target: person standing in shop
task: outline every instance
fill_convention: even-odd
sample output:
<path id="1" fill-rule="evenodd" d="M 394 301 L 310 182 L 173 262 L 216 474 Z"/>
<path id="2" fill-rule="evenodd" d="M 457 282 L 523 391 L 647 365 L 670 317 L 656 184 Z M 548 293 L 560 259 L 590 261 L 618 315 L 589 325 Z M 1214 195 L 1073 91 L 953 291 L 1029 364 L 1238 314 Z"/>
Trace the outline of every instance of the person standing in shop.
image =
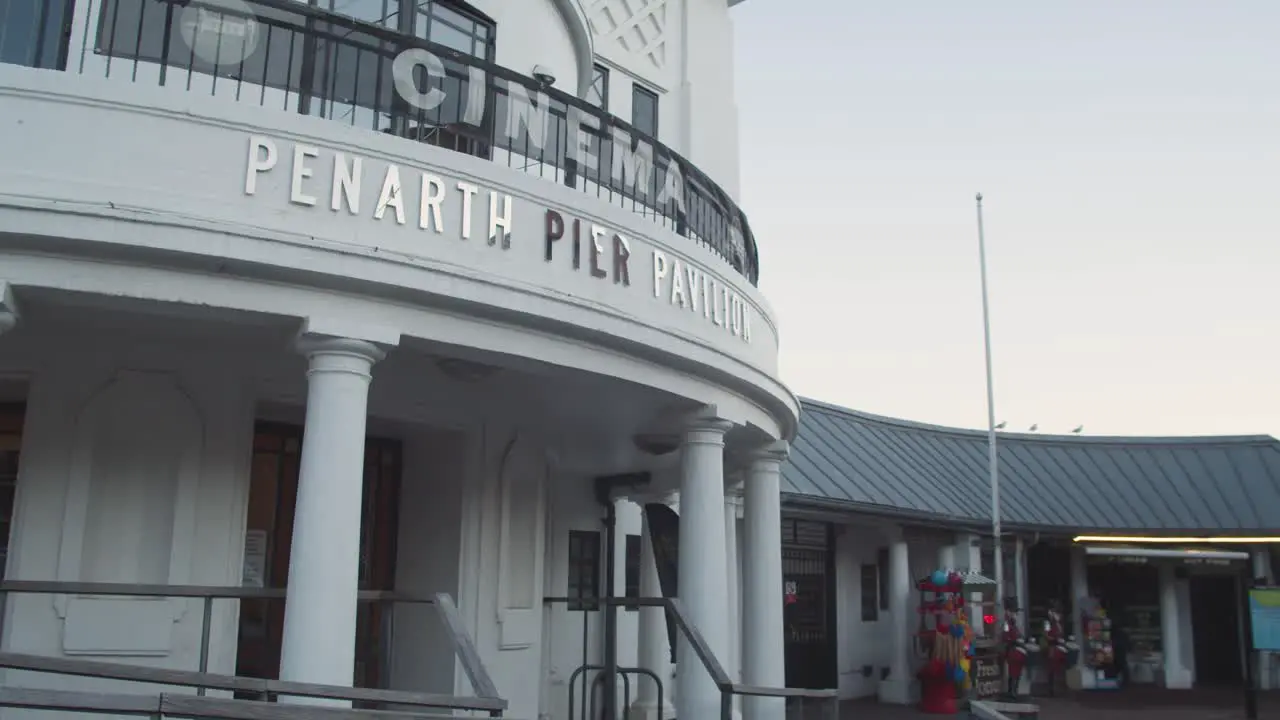
<path id="1" fill-rule="evenodd" d="M 1116 626 L 1112 632 L 1113 658 L 1117 675 L 1120 681 L 1121 687 L 1127 686 L 1129 682 L 1129 668 L 1127 660 L 1129 648 L 1129 640 L 1127 628 Z"/>

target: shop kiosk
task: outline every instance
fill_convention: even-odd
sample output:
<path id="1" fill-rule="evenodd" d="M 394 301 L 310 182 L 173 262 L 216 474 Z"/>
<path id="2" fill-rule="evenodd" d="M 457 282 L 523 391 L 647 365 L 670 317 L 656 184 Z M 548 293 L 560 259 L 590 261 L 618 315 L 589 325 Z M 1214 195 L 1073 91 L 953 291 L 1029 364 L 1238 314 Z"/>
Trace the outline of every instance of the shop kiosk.
<path id="1" fill-rule="evenodd" d="M 974 670 L 987 664 L 998 669 L 995 687 L 999 688 L 998 665 L 991 656 L 994 644 L 977 638 L 970 624 L 969 596 L 976 593 L 990 593 L 994 588 L 994 582 L 976 573 L 963 573 L 954 570 L 939 569 L 917 583 L 921 595 L 919 608 L 920 620 L 917 642 L 922 655 L 927 659 L 916 674 L 921 683 L 921 711 L 932 714 L 955 714 L 974 689 Z"/>

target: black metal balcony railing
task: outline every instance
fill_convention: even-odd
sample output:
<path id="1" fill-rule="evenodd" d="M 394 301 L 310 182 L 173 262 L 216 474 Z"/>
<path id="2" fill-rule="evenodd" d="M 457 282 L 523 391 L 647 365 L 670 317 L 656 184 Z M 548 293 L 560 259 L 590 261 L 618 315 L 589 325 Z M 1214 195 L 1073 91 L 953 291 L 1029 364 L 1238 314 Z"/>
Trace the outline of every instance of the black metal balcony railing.
<path id="1" fill-rule="evenodd" d="M 158 84 L 306 114 L 445 147 L 548 178 L 639 213 L 712 250 L 755 285 L 759 277 L 756 244 L 743 212 L 716 183 L 677 153 L 610 114 L 586 102 L 507 69 L 417 37 L 291 0 L 244 0 L 244 5 L 206 0 L 68 0 L 44 0 L 49 6 L 32 29 L 28 45 L 36 50 L 26 64 Z M 72 17 L 86 12 L 85 50 L 70 53 Z M 49 50 L 50 22 L 62 27 L 62 49 L 56 53 Z"/>

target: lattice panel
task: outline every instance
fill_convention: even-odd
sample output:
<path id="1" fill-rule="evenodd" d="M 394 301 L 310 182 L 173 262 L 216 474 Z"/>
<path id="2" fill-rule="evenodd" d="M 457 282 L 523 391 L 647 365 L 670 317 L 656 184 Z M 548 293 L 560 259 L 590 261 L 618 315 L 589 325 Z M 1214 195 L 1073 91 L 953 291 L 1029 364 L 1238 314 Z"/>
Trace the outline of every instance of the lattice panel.
<path id="1" fill-rule="evenodd" d="M 598 41 L 618 44 L 626 52 L 646 59 L 656 68 L 664 68 L 666 59 L 667 0 L 594 0 L 588 12 L 593 33 Z"/>

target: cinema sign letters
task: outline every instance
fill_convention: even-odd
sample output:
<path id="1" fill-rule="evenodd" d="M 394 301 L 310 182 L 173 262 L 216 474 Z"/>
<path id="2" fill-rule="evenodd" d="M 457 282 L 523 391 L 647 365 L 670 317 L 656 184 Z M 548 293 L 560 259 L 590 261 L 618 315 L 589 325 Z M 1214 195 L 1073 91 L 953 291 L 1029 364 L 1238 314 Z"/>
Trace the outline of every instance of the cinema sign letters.
<path id="1" fill-rule="evenodd" d="M 289 143 L 254 134 L 248 138 L 243 191 L 246 196 L 257 196 L 260 179 L 272 172 L 287 172 L 289 203 L 302 207 L 326 207 L 331 213 L 367 217 L 374 221 L 418 230 L 425 235 L 424 242 L 448 232 L 466 242 L 474 238 L 502 252 L 529 241 L 518 229 L 527 226 L 517 211 L 523 208 L 510 194 L 461 180 L 451 180 L 430 171 L 383 162 L 371 163 L 358 156 L 301 143 Z M 695 265 L 656 248 L 641 253 L 622 232 L 585 219 L 568 217 L 557 209 L 542 210 L 542 258 L 545 263 L 565 265 L 592 278 L 624 288 L 631 288 L 636 270 L 650 280 L 653 297 L 683 311 L 687 311 L 748 344 L 751 339 L 751 307 L 735 290 Z M 641 257 L 647 257 L 650 267 L 642 271 L 635 267 Z M 361 198 L 377 197 L 371 206 Z M 363 193 L 366 186 L 377 193 Z"/>

